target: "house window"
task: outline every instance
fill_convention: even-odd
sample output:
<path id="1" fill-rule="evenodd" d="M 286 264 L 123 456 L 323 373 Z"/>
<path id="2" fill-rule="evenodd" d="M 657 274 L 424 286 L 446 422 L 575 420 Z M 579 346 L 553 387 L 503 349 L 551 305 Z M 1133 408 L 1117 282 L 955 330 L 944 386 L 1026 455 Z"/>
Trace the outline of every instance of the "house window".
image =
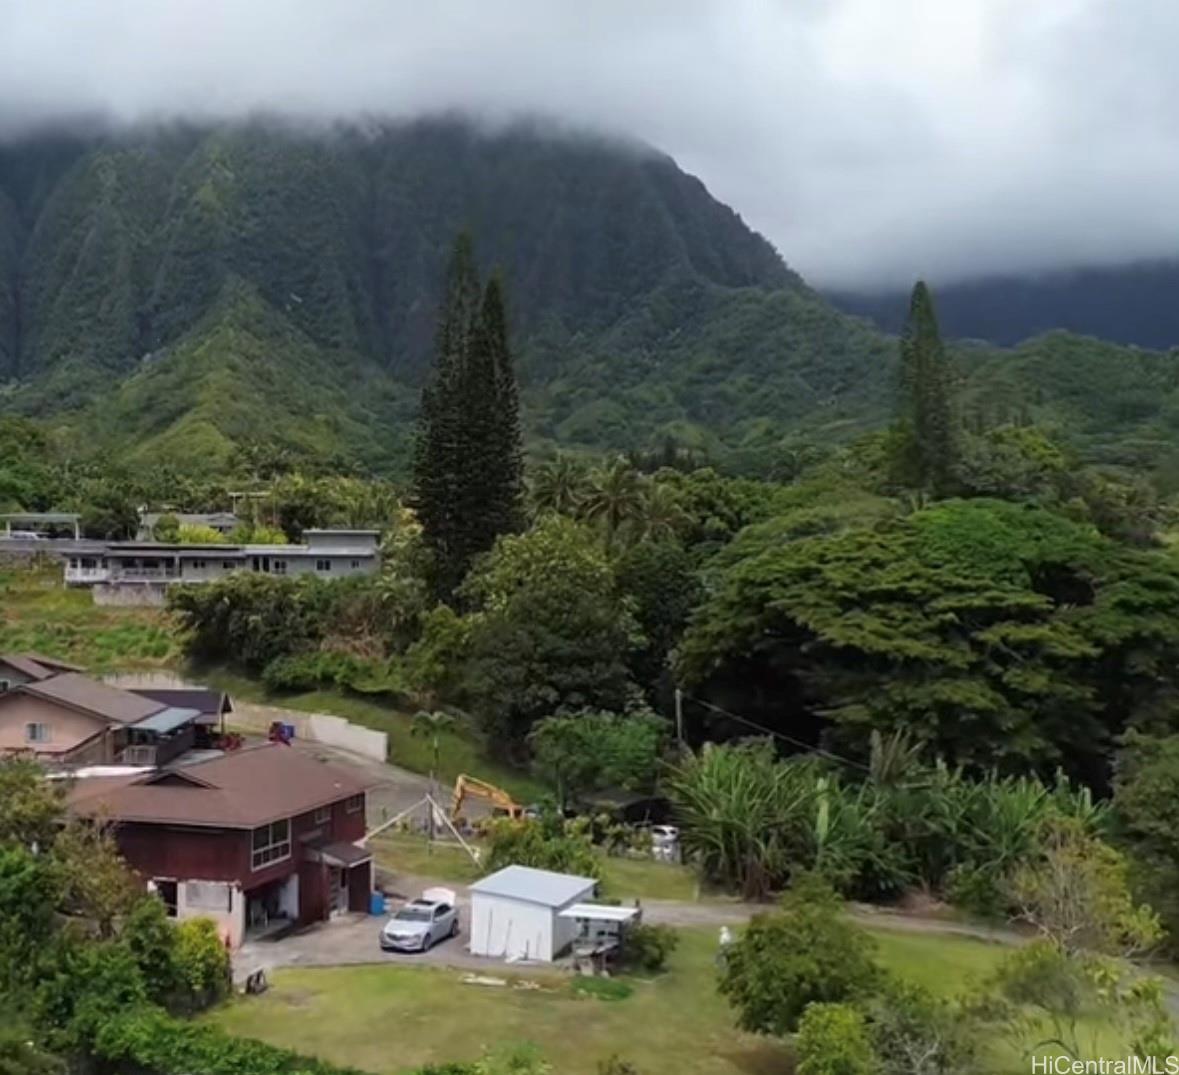
<path id="1" fill-rule="evenodd" d="M 50 729 L 48 724 L 36 722 L 26 723 L 26 740 L 30 742 L 48 742 L 50 739 Z"/>
<path id="2" fill-rule="evenodd" d="M 361 567 L 361 561 L 354 558 L 351 562 L 351 568 L 354 570 L 359 570 Z"/>
<path id="3" fill-rule="evenodd" d="M 168 917 L 177 917 L 178 909 L 177 903 L 178 889 L 177 881 L 172 880 L 157 880 L 149 884 L 149 889 L 154 887 L 155 892 L 164 905 Z"/>
<path id="4" fill-rule="evenodd" d="M 316 809 L 314 816 L 314 823 L 318 825 L 330 822 L 332 814 L 331 807 L 327 806 Z"/>
<path id="5" fill-rule="evenodd" d="M 0 678 L 0 694 L 1 694 L 7 691 L 11 688 L 11 681 L 7 679 Z"/>
<path id="6" fill-rule="evenodd" d="M 253 830 L 252 837 L 252 869 L 257 870 L 269 864 L 289 857 L 291 853 L 290 826 L 290 819 L 284 819 Z"/>
<path id="7" fill-rule="evenodd" d="M 287 572 L 287 563 L 285 560 L 275 559 L 272 564 L 272 570 L 274 574 L 285 575 Z"/>
<path id="8" fill-rule="evenodd" d="M 316 570 L 320 572 L 330 572 L 331 568 L 331 561 L 328 559 L 316 559 Z"/>
<path id="9" fill-rule="evenodd" d="M 349 797 L 346 801 L 346 810 L 350 813 L 354 813 L 363 809 L 364 805 L 364 794 L 360 794 Z"/>
<path id="10" fill-rule="evenodd" d="M 187 908 L 227 912 L 231 910 L 231 893 L 229 885 L 221 882 L 201 882 L 191 881 L 185 883 L 185 900 Z"/>
<path id="11" fill-rule="evenodd" d="M 202 559 L 194 559 L 190 561 L 190 566 L 195 570 L 204 570 L 206 566 L 206 561 Z"/>
<path id="12" fill-rule="evenodd" d="M 235 566 L 234 561 L 227 560 L 222 562 L 223 570 L 230 571 L 234 570 Z"/>

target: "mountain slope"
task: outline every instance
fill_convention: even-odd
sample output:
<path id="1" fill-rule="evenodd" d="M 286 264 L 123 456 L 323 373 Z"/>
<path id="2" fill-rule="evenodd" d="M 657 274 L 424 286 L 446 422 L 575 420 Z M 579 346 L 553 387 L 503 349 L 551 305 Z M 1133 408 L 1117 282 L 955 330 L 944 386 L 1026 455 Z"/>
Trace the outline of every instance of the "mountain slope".
<path id="1" fill-rule="evenodd" d="M 1000 276 L 938 287 L 934 281 L 939 316 L 947 336 L 980 339 L 1007 346 L 1057 328 L 1125 344 L 1164 350 L 1179 344 L 1179 260 L 1142 262 L 1121 266 L 1085 268 L 1033 276 Z M 889 290 L 881 292 L 827 292 L 826 297 L 845 312 L 867 317 L 887 332 L 899 332 L 907 307 L 908 291 Z"/>
<path id="2" fill-rule="evenodd" d="M 396 470 L 405 463 L 418 387 L 427 366 L 445 257 L 458 230 L 471 229 L 484 271 L 502 266 L 507 283 L 529 441 L 613 450 L 650 446 L 668 436 L 744 465 L 761 466 L 798 438 L 835 442 L 886 422 L 892 413 L 896 343 L 864 321 L 839 311 L 805 285 L 768 244 L 668 158 L 643 147 L 519 126 L 489 134 L 454 120 L 303 131 L 271 122 L 32 138 L 0 147 L 0 407 L 50 421 L 78 452 L 213 470 L 227 466 L 243 446 L 261 444 L 336 465 Z M 1079 449 L 1118 458 L 1123 438 L 1154 444 L 1169 435 L 1172 354 L 1142 357 L 1076 337 L 1056 336 L 1009 352 L 973 347 L 962 354 L 968 407 L 1001 420 L 1032 413 L 1075 430 Z"/>

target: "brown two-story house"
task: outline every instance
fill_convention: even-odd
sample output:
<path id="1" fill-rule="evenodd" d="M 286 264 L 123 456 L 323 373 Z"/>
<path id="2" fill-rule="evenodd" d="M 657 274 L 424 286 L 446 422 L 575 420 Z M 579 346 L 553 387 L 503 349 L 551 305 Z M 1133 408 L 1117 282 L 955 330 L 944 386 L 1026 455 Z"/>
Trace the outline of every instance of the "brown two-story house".
<path id="1" fill-rule="evenodd" d="M 372 884 L 371 854 L 359 844 L 365 833 L 366 782 L 358 773 L 322 762 L 287 745 L 275 743 L 239 750 L 205 762 L 128 777 L 95 777 L 75 781 L 68 800 L 74 814 L 112 822 L 122 855 L 176 917 L 207 916 L 215 920 L 229 946 L 277 929 L 313 923 L 339 911 L 368 909 Z"/>

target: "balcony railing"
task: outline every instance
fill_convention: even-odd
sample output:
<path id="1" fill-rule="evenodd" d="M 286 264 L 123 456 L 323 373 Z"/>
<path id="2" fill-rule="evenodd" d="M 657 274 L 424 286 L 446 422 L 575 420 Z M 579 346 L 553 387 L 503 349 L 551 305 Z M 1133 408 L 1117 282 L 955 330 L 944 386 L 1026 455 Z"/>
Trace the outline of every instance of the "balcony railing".
<path id="1" fill-rule="evenodd" d="M 174 568 L 122 568 L 112 569 L 109 576 L 109 581 L 146 582 L 176 580 L 180 578 L 180 573 Z"/>
<path id="2" fill-rule="evenodd" d="M 109 581 L 110 571 L 107 567 L 84 568 L 67 566 L 65 572 L 65 583 L 96 583 Z"/>
<path id="3" fill-rule="evenodd" d="M 120 756 L 120 763 L 129 766 L 135 766 L 154 767 L 157 763 L 158 751 L 156 745 L 136 745 L 126 747 Z"/>

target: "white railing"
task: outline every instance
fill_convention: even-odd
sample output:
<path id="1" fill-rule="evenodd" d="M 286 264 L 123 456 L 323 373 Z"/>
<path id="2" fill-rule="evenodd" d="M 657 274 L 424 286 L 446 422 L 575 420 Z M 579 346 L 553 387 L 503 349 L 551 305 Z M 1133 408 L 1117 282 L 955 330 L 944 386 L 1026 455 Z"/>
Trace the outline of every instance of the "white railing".
<path id="1" fill-rule="evenodd" d="M 65 583 L 96 583 L 109 581 L 110 575 L 109 568 L 84 568 L 67 566 L 65 570 Z"/>
<path id="2" fill-rule="evenodd" d="M 115 571 L 111 571 L 109 575 L 109 581 L 116 582 L 163 581 L 180 579 L 179 572 L 171 568 L 135 568 L 129 569 L 125 568 Z"/>

